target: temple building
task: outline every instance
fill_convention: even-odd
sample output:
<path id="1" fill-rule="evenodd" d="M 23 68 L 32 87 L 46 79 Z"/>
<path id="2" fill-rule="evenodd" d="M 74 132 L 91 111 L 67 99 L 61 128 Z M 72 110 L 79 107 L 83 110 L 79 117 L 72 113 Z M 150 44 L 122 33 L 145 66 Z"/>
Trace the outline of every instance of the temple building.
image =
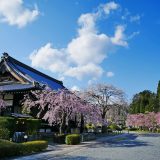
<path id="1" fill-rule="evenodd" d="M 7 114 L 14 113 L 21 113 L 21 100 L 23 99 L 24 95 L 25 94 L 33 90 L 38 90 L 44 88 L 45 85 L 49 86 L 51 89 L 56 90 L 64 88 L 63 83 L 64 82 L 55 79 L 36 70 L 24 64 L 13 58 L 6 53 L 3 53 L 3 56 L 1 57 L 0 66 L 0 98 L 4 100 L 6 103 L 8 107 L 7 108 Z"/>

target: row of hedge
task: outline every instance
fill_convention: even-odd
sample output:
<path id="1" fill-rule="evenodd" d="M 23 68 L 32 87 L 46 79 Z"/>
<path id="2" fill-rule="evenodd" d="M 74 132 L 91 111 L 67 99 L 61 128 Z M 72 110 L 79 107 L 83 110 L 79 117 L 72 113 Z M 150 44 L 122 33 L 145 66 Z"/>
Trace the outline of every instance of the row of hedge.
<path id="1" fill-rule="evenodd" d="M 24 118 L 20 118 L 8 117 L 1 117 L 0 115 L 0 128 L 3 129 L 8 129 L 10 133 L 10 135 L 8 136 L 12 137 L 14 132 L 16 131 L 19 132 L 25 132 L 29 135 L 37 134 L 36 133 L 36 131 L 40 128 L 41 120 L 37 119 L 27 118 L 29 119 Z"/>
<path id="2" fill-rule="evenodd" d="M 80 143 L 81 142 L 81 138 L 80 134 L 67 134 L 69 135 L 65 134 L 61 134 L 59 135 L 54 135 L 53 140 L 54 143 L 65 144 L 66 143 L 68 145 L 75 145 Z"/>
<path id="3" fill-rule="evenodd" d="M 65 141 L 67 145 L 75 145 L 80 143 L 81 139 L 79 134 L 69 134 L 71 135 L 67 135 Z"/>
<path id="4" fill-rule="evenodd" d="M 10 138 L 10 131 L 6 128 L 0 128 L 0 139 L 2 139 L 9 140 Z"/>
<path id="5" fill-rule="evenodd" d="M 48 145 L 48 142 L 46 141 L 33 141 L 22 143 L 15 143 L 5 140 L 0 140 L 0 158 L 8 157 L 12 156 L 16 156 L 29 154 L 31 153 L 38 152 L 42 151 L 46 149 Z"/>

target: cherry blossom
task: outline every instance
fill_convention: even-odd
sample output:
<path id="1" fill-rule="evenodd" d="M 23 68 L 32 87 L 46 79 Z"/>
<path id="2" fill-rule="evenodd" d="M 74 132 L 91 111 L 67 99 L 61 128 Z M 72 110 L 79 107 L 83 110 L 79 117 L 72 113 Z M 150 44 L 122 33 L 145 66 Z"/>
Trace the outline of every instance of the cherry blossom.
<path id="1" fill-rule="evenodd" d="M 82 115 L 85 123 L 89 123 L 90 122 L 95 124 L 100 123 L 102 123 L 101 112 L 100 108 L 91 104 L 87 103 L 86 101 L 79 97 L 74 93 L 66 89 L 60 90 L 56 92 L 48 88 L 44 89 L 46 90 L 39 91 L 35 91 L 25 96 L 24 107 L 25 110 L 29 111 L 33 108 L 38 108 L 39 112 L 38 111 L 37 117 L 41 117 L 45 120 L 47 120 L 50 125 L 60 125 L 60 129 L 62 129 L 69 121 L 70 120 L 74 120 L 76 115 L 76 119 L 80 124 Z"/>
<path id="2" fill-rule="evenodd" d="M 152 112 L 147 112 L 149 113 L 141 114 L 143 113 L 137 114 L 129 114 L 127 117 L 126 124 L 127 126 L 138 127 L 147 127 L 149 129 L 153 129 L 159 126 L 160 126 L 160 112 L 156 113 Z"/>

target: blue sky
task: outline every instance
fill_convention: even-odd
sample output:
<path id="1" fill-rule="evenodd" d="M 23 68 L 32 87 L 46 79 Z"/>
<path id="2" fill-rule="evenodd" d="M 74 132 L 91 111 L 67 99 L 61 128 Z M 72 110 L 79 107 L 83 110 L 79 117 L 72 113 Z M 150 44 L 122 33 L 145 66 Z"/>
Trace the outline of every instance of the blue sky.
<path id="1" fill-rule="evenodd" d="M 145 1 L 147 0 L 116 0 L 114 1 L 102 0 L 19 0 L 0 0 L 0 49 L 1 53 L 8 52 L 11 56 L 55 78 L 63 80 L 65 86 L 72 88 L 78 88 L 82 89 L 93 83 L 105 83 L 112 84 L 124 90 L 130 99 L 136 93 L 145 89 L 156 91 L 157 84 L 160 79 L 160 43 L 160 15 L 159 8 L 160 4 L 159 0 Z"/>

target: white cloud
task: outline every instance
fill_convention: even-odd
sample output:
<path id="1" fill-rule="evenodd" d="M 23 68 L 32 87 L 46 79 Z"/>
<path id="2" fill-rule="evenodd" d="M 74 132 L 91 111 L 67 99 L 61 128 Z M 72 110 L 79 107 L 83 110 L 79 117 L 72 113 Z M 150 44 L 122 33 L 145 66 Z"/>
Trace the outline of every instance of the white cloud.
<path id="1" fill-rule="evenodd" d="M 114 37 L 111 38 L 112 42 L 116 45 L 126 47 L 128 46 L 128 44 L 126 40 L 126 35 L 124 34 L 125 28 L 124 26 L 120 25 L 119 24 L 116 28 Z"/>
<path id="2" fill-rule="evenodd" d="M 78 80 L 82 80 L 82 78 L 97 77 L 97 78 L 101 76 L 103 73 L 103 69 L 98 65 L 93 64 L 95 63 L 89 63 L 86 65 L 79 66 L 75 67 L 72 67 L 64 73 L 64 74 L 68 76 L 77 78 Z"/>
<path id="3" fill-rule="evenodd" d="M 131 16 L 130 18 L 130 22 L 139 22 L 141 18 L 141 16 L 139 15 L 134 15 L 136 16 Z"/>
<path id="4" fill-rule="evenodd" d="M 115 10 L 119 8 L 119 5 L 113 1 L 108 3 L 107 3 L 103 5 L 104 12 L 107 14 L 111 14 L 109 13 L 113 10 Z"/>
<path id="5" fill-rule="evenodd" d="M 113 77 L 115 74 L 113 72 L 109 71 L 109 73 L 108 71 L 106 75 L 108 76 L 106 77 Z"/>
<path id="6" fill-rule="evenodd" d="M 89 62 L 96 63 L 96 64 L 100 63 L 104 60 L 107 55 L 106 53 L 107 53 L 111 46 L 112 45 L 110 40 L 108 36 L 104 34 L 99 34 L 89 33 L 87 34 L 81 35 L 78 37 L 77 37 L 70 42 L 68 46 L 68 51 L 70 55 L 70 56 L 76 64 L 83 65 L 85 65 L 89 63 Z"/>
<path id="7" fill-rule="evenodd" d="M 33 51 L 33 52 L 29 57 L 32 62 L 32 66 L 35 67 L 41 67 L 41 68 L 50 70 L 51 72 L 58 73 L 62 73 L 68 68 L 67 59 L 65 52 L 65 49 L 63 49 L 59 50 L 52 47 L 51 43 L 47 43 L 46 45 L 37 50 Z"/>
<path id="8" fill-rule="evenodd" d="M 89 13 L 83 14 L 79 17 L 78 22 L 78 23 L 80 27 L 78 30 L 79 35 L 82 35 L 90 33 L 94 33 L 98 32 L 96 30 L 96 25 L 95 23 L 98 17 L 99 17 L 98 12 L 96 13 Z"/>
<path id="9" fill-rule="evenodd" d="M 124 47 L 128 46 L 127 40 L 125 34 L 125 27 L 122 25 L 118 25 L 115 29 L 115 33 L 112 37 L 104 33 L 100 33 L 96 26 L 97 26 L 97 21 L 101 19 L 104 14 L 108 16 L 112 9 L 113 10 L 118 9 L 119 5 L 114 2 L 110 2 L 99 6 L 97 12 L 82 14 L 78 19 L 78 24 L 79 26 L 77 30 L 77 35 L 68 43 L 66 48 L 59 49 L 52 47 L 50 43 L 47 44 L 39 49 L 35 51 L 31 54 L 30 58 L 32 62 L 32 66 L 36 67 L 40 67 L 44 69 L 47 69 L 55 73 L 57 73 L 63 76 L 73 77 L 79 80 L 86 79 L 87 78 L 91 80 L 101 77 L 104 72 L 103 68 L 101 67 L 101 63 L 105 60 L 109 53 L 111 53 L 114 49 L 114 48 L 119 46 Z"/>
<path id="10" fill-rule="evenodd" d="M 29 23 L 35 20 L 39 14 L 39 12 L 36 6 L 35 6 L 33 10 L 28 9 L 23 6 L 23 0 L 0 0 L 0 20 L 1 22 L 5 22 L 9 24 L 10 25 L 17 25 L 19 28 L 22 27 L 26 26 Z"/>

